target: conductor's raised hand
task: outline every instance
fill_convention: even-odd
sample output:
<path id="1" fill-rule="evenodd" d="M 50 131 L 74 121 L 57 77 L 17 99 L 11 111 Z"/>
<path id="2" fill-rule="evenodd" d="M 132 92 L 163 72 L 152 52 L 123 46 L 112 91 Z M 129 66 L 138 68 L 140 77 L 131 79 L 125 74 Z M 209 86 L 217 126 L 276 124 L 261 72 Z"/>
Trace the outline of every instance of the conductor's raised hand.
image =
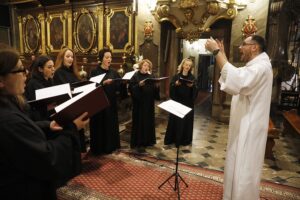
<path id="1" fill-rule="evenodd" d="M 209 51 L 212 52 L 217 49 L 221 49 L 220 48 L 216 40 L 215 40 L 211 37 L 209 40 L 208 38 L 205 44 L 205 48 Z"/>
<path id="2" fill-rule="evenodd" d="M 224 53 L 225 51 L 224 52 L 224 47 L 223 40 L 219 41 L 221 40 L 216 39 L 216 41 L 221 52 Z"/>
<path id="3" fill-rule="evenodd" d="M 89 118 L 87 118 L 88 114 L 87 112 L 86 112 L 82 114 L 73 121 L 73 122 L 76 126 L 78 130 L 83 129 L 89 122 Z"/>

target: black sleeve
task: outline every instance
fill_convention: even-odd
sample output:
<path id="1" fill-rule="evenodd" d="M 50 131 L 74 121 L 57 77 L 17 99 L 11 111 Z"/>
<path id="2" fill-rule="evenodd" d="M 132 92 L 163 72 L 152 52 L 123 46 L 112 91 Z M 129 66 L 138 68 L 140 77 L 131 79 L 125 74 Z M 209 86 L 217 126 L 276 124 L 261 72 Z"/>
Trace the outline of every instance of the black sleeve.
<path id="1" fill-rule="evenodd" d="M 76 130 L 72 128 L 57 132 L 57 137 L 51 140 L 47 140 L 42 130 L 31 121 L 19 115 L 12 115 L 7 116 L 5 120 L 0 121 L 0 124 L 6 124 L 0 127 L 1 137 L 0 142 L 1 150 L 8 159 L 8 163 L 18 170 L 23 172 L 23 173 L 35 178 L 45 180 L 50 180 L 65 179 L 72 176 L 80 161 L 80 154 L 75 152 L 80 152 L 79 148 L 78 139 L 76 135 Z"/>

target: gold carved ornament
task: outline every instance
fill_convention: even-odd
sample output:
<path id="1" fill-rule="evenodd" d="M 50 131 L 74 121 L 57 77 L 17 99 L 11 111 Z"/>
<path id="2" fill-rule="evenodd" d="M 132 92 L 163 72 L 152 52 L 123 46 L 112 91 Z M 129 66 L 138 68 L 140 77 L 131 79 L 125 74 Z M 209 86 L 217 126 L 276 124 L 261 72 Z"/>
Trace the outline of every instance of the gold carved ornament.
<path id="1" fill-rule="evenodd" d="M 241 29 L 244 38 L 246 38 L 250 36 L 255 35 L 258 29 L 257 28 L 255 19 L 253 17 L 249 15 L 247 19 L 245 20 L 242 30 Z"/>
<path id="2" fill-rule="evenodd" d="M 182 0 L 173 2 L 162 0 L 158 0 L 155 10 L 152 13 L 158 22 L 169 21 L 175 26 L 178 37 L 192 41 L 200 38 L 202 33 L 211 31 L 210 26 L 220 19 L 233 19 L 237 14 L 237 8 L 236 4 L 234 0 L 227 2 L 215 0 L 201 0 L 203 1 L 195 0 Z M 238 7 L 242 10 L 244 8 Z"/>

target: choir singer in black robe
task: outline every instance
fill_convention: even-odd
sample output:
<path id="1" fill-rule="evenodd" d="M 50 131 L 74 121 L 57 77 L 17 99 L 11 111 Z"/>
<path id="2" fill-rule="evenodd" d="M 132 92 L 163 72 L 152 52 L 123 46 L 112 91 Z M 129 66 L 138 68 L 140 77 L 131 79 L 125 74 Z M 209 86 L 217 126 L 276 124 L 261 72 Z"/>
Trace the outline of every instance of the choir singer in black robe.
<path id="1" fill-rule="evenodd" d="M 120 78 L 119 74 L 114 70 L 110 68 L 110 66 L 112 59 L 112 53 L 110 49 L 104 48 L 99 51 L 99 58 L 100 64 L 96 69 L 92 70 L 90 76 L 92 77 L 103 74 L 106 74 L 100 84 L 101 84 L 105 92 L 110 104 L 110 106 L 101 111 L 92 117 L 90 121 L 90 150 L 92 154 L 97 155 L 104 154 L 108 154 L 120 148 L 119 124 L 118 121 L 117 98 L 117 93 L 120 87 L 120 82 L 115 80 Z"/>
<path id="2" fill-rule="evenodd" d="M 77 130 L 83 128 L 89 121 L 83 119 L 87 116 L 87 112 L 77 118 L 74 122 L 65 127 L 60 127 L 55 121 L 49 122 L 48 127 L 50 130 L 55 131 L 56 137 L 50 140 L 47 140 L 42 128 L 28 117 L 24 111 L 25 105 L 23 96 L 27 72 L 23 65 L 17 52 L 11 49 L 1 49 L 0 52 L 0 146 L 0 195 L 1 199 L 25 200 L 30 199 L 35 200 L 39 199 L 52 200 L 56 200 L 56 187 L 58 182 L 65 181 L 79 173 L 80 169 L 80 156 L 78 136 Z"/>
<path id="3" fill-rule="evenodd" d="M 139 64 L 139 70 L 135 73 L 130 82 L 129 87 L 131 93 L 132 99 L 133 108 L 132 113 L 132 122 L 131 143 L 131 148 L 151 146 L 156 144 L 155 127 L 155 116 L 154 101 L 160 99 L 159 92 L 159 84 L 152 81 L 146 80 L 149 78 L 154 78 L 154 74 L 151 74 L 152 64 L 150 60 L 144 58 Z"/>
<path id="4" fill-rule="evenodd" d="M 172 114 L 169 115 L 169 119 L 166 133 L 164 141 L 164 145 L 175 143 L 176 146 L 181 145 L 188 145 L 192 143 L 193 135 L 194 108 L 194 101 L 197 96 L 197 90 L 196 85 L 195 78 L 192 74 L 193 64 L 192 60 L 188 58 L 185 58 L 178 67 L 178 72 L 172 79 L 170 85 L 170 97 L 171 99 L 191 108 L 193 109 L 182 119 Z"/>

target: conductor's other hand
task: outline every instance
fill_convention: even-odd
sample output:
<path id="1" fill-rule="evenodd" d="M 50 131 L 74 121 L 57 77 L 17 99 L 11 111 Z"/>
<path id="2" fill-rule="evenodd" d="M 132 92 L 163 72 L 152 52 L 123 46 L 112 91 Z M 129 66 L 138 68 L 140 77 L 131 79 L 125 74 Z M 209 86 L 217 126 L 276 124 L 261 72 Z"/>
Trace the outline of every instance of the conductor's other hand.
<path id="1" fill-rule="evenodd" d="M 86 112 L 82 114 L 73 121 L 73 122 L 76 126 L 78 130 L 83 129 L 89 122 L 89 118 L 87 118 L 88 114 L 87 112 Z"/>
<path id="2" fill-rule="evenodd" d="M 59 131 L 63 129 L 59 124 L 58 125 L 56 121 L 51 121 L 50 124 L 50 130 L 53 131 Z"/>

